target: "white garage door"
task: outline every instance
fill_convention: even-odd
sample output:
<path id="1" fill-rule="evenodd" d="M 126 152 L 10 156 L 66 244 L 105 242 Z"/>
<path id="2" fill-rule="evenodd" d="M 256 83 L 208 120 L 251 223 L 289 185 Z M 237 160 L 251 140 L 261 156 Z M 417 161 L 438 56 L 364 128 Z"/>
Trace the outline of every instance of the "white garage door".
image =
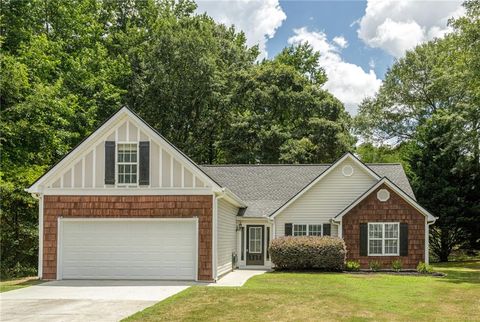
<path id="1" fill-rule="evenodd" d="M 192 280 L 196 279 L 196 252 L 197 246 L 196 239 L 196 220 L 143 220 L 139 219 L 131 220 L 76 220 L 64 219 L 60 221 L 59 264 L 58 272 L 60 279 L 165 279 Z"/>

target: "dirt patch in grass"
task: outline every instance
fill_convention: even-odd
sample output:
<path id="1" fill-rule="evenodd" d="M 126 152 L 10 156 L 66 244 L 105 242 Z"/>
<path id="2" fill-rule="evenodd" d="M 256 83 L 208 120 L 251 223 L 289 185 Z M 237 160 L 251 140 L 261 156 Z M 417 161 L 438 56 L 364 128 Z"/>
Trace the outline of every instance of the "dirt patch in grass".
<path id="1" fill-rule="evenodd" d="M 37 278 L 39 277 L 25 277 L 23 278 L 6 280 L 2 281 L 0 281 L 0 292 L 5 292 L 14 290 L 30 286 L 35 285 L 42 283 L 43 282 Z"/>

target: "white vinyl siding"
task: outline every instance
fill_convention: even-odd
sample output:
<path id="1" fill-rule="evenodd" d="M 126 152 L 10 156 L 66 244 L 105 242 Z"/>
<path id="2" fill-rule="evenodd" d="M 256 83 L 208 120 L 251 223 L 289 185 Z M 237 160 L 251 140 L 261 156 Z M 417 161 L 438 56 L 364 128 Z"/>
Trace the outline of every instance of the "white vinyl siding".
<path id="1" fill-rule="evenodd" d="M 232 254 L 237 250 L 236 241 L 236 216 L 238 212 L 238 208 L 234 206 L 230 203 L 222 199 L 218 200 L 217 236 L 217 276 L 220 276 L 232 270 Z"/>
<path id="2" fill-rule="evenodd" d="M 180 159 L 173 155 L 171 147 L 164 146 L 162 143 L 151 139 L 135 121 L 124 119 L 108 130 L 108 132 L 92 143 L 90 148 L 83 152 L 74 160 L 46 183 L 47 188 L 67 189 L 70 188 L 97 188 L 104 188 L 105 154 L 105 141 L 114 141 L 118 144 L 127 142 L 137 144 L 139 139 L 142 141 L 150 141 L 150 187 L 155 188 L 198 188 L 209 187 L 209 185 L 196 175 L 192 169 L 193 165 L 189 165 Z M 118 172 L 118 164 L 115 164 L 117 177 L 115 178 L 117 185 L 125 189 L 126 184 L 119 183 Z M 107 188 L 112 188 L 110 184 Z M 129 184 L 128 188 L 133 188 Z M 118 154 L 118 148 L 115 153 Z"/>
<path id="3" fill-rule="evenodd" d="M 376 181 L 370 174 L 365 171 L 352 160 L 347 159 L 338 165 L 315 185 L 313 186 L 284 210 L 275 217 L 275 233 L 276 237 L 284 236 L 284 231 L 285 223 L 300 223 L 317 224 L 330 223 L 330 219 L 339 213 L 375 183 Z M 351 165 L 355 171 L 352 176 L 343 176 L 342 171 L 343 165 Z M 331 236 L 338 236 L 338 226 L 331 224 Z"/>

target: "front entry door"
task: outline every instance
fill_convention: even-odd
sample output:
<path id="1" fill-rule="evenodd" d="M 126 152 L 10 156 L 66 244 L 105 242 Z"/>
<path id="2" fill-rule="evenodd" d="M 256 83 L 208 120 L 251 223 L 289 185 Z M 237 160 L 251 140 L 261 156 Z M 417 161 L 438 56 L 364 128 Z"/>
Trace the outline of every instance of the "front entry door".
<path id="1" fill-rule="evenodd" d="M 246 265 L 264 265 L 264 225 L 247 225 L 247 234 Z"/>

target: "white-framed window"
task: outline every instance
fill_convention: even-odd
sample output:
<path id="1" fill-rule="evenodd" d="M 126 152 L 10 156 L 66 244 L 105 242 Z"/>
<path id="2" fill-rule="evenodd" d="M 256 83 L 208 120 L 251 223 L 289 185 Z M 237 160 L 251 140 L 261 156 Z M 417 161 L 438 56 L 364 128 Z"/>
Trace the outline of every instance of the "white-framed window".
<path id="1" fill-rule="evenodd" d="M 320 224 L 293 224 L 293 236 L 322 236 L 322 225 Z"/>
<path id="2" fill-rule="evenodd" d="M 117 168 L 118 184 L 125 185 L 136 185 L 138 177 L 138 147 L 137 143 L 119 143 L 117 146 Z"/>
<path id="3" fill-rule="evenodd" d="M 380 256 L 384 255 L 397 256 L 399 255 L 399 223 L 393 222 L 388 223 L 368 223 L 368 256 Z"/>
<path id="4" fill-rule="evenodd" d="M 322 225 L 320 224 L 310 224 L 308 227 L 308 235 L 313 236 L 322 236 Z"/>
<path id="5" fill-rule="evenodd" d="M 294 224 L 293 227 L 293 236 L 306 236 L 307 234 L 308 225 L 304 224 Z"/>

